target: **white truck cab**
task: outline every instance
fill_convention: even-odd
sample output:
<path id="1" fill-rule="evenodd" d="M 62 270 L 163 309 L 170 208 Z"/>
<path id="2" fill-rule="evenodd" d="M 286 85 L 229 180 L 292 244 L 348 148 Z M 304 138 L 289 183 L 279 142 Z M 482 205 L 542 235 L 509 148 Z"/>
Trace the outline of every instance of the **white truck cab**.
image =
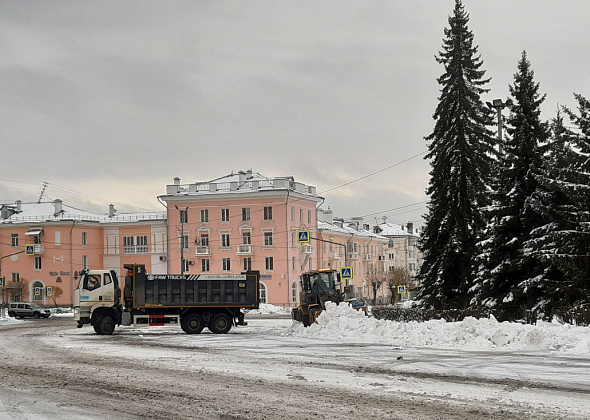
<path id="1" fill-rule="evenodd" d="M 81 279 L 75 292 L 74 301 L 74 317 L 80 328 L 85 324 L 92 324 L 99 334 L 110 334 L 116 323 L 119 324 L 121 319 L 120 294 L 120 289 L 116 273 L 112 270 L 84 270 L 80 273 Z"/>

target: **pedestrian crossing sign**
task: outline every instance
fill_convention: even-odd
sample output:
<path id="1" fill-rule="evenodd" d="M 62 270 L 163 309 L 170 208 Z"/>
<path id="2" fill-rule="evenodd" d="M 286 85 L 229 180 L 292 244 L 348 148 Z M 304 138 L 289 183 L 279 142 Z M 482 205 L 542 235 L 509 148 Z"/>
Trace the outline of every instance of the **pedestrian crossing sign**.
<path id="1" fill-rule="evenodd" d="M 34 245 L 26 245 L 25 251 L 26 255 L 33 256 L 31 255 L 35 255 L 35 249 Z"/>
<path id="2" fill-rule="evenodd" d="M 35 287 L 34 290 L 34 296 L 41 296 L 41 289 L 43 288 L 39 287 Z"/>
<path id="3" fill-rule="evenodd" d="M 406 292 L 406 287 L 405 285 L 401 285 L 397 287 L 398 291 L 398 294 L 405 294 Z"/>
<path id="4" fill-rule="evenodd" d="M 51 297 L 52 295 L 52 291 L 53 287 L 51 286 L 47 286 L 46 289 L 46 293 L 47 297 Z"/>
<path id="5" fill-rule="evenodd" d="M 310 234 L 309 230 L 298 230 L 297 233 L 298 233 L 298 237 L 297 242 L 300 243 L 309 243 L 310 241 Z"/>
<path id="6" fill-rule="evenodd" d="M 0 288 L 3 287 L 4 287 L 4 277 L 0 277 Z"/>
<path id="7" fill-rule="evenodd" d="M 340 271 L 341 279 L 344 280 L 352 280 L 353 278 L 353 268 L 351 267 L 341 267 Z"/>

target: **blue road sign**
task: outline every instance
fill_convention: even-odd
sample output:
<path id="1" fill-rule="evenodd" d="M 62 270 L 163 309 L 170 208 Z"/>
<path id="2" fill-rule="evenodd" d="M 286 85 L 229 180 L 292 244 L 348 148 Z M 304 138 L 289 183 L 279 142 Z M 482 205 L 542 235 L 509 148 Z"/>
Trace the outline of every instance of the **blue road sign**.
<path id="1" fill-rule="evenodd" d="M 26 247 L 25 251 L 26 255 L 33 255 L 35 254 L 34 245 L 26 245 Z"/>
<path id="2" fill-rule="evenodd" d="M 309 243 L 310 241 L 310 234 L 309 230 L 298 230 L 298 243 Z"/>
<path id="3" fill-rule="evenodd" d="M 0 287 L 4 287 L 4 277 L 0 277 Z"/>
<path id="4" fill-rule="evenodd" d="M 352 267 L 341 267 L 340 271 L 341 277 L 341 279 L 346 280 L 352 280 L 353 278 L 353 271 Z"/>
<path id="5" fill-rule="evenodd" d="M 398 294 L 405 294 L 406 292 L 406 287 L 405 285 L 401 285 L 399 286 L 398 287 Z"/>

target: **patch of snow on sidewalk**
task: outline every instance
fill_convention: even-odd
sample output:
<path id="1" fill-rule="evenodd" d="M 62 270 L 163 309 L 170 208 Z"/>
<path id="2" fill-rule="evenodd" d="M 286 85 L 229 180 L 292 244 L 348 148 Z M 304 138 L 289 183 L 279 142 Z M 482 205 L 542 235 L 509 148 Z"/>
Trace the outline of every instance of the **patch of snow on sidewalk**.
<path id="1" fill-rule="evenodd" d="M 460 322 L 447 322 L 443 320 L 433 320 L 425 322 L 413 322 L 403 323 L 366 317 L 362 311 L 357 311 L 345 304 L 337 305 L 331 302 L 326 302 L 326 310 L 317 318 L 317 323 L 307 328 L 296 322 L 286 334 L 300 337 L 332 339 L 340 341 L 390 344 L 396 346 L 415 347 L 457 348 L 473 350 L 548 350 L 571 354 L 590 355 L 590 327 L 582 327 L 539 322 L 535 325 L 525 325 L 517 323 L 499 322 L 494 318 L 484 319 L 467 318 Z"/>
<path id="2" fill-rule="evenodd" d="M 291 308 L 287 307 L 283 307 L 277 306 L 271 304 L 267 304 L 261 303 L 259 307 L 259 309 L 256 309 L 248 311 L 249 314 L 290 314 L 291 312 Z"/>

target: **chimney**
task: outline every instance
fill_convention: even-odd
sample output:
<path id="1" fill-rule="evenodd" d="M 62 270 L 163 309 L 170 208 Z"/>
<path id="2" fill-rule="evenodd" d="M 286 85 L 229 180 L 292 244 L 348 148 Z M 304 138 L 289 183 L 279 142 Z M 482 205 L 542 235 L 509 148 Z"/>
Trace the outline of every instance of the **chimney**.
<path id="1" fill-rule="evenodd" d="M 116 214 L 116 209 L 115 209 L 113 204 L 109 204 L 109 208 L 108 217 L 111 218 L 115 216 Z"/>
<path id="2" fill-rule="evenodd" d="M 407 225 L 407 230 L 409 234 L 413 234 L 413 222 L 408 222 Z"/>
<path id="3" fill-rule="evenodd" d="M 16 203 L 16 213 L 21 213 L 22 211 L 22 202 L 21 200 L 17 200 Z"/>
<path id="4" fill-rule="evenodd" d="M 175 177 L 174 180 L 174 185 L 180 185 L 180 183 L 181 179 L 179 177 Z"/>
<path id="5" fill-rule="evenodd" d="M 247 170 L 246 173 L 246 179 L 251 179 L 252 177 L 252 170 L 251 168 Z"/>
<path id="6" fill-rule="evenodd" d="M 241 187 L 245 182 L 246 178 L 246 174 L 245 172 L 240 170 L 238 173 L 238 186 Z"/>
<path id="7" fill-rule="evenodd" d="M 363 229 L 367 231 L 371 230 L 370 229 L 370 225 L 368 224 L 363 224 Z"/>
<path id="8" fill-rule="evenodd" d="M 62 200 L 58 199 L 55 199 L 53 202 L 55 210 L 54 215 L 54 216 L 58 216 L 58 215 L 63 213 L 63 204 Z"/>
<path id="9" fill-rule="evenodd" d="M 331 224 L 334 222 L 333 213 L 333 212 L 328 205 L 328 209 L 323 211 L 324 217 L 324 221 Z"/>
<path id="10" fill-rule="evenodd" d="M 356 230 L 359 230 L 361 223 L 363 219 L 362 217 L 352 217 L 351 220 L 352 224 L 354 224 Z"/>

